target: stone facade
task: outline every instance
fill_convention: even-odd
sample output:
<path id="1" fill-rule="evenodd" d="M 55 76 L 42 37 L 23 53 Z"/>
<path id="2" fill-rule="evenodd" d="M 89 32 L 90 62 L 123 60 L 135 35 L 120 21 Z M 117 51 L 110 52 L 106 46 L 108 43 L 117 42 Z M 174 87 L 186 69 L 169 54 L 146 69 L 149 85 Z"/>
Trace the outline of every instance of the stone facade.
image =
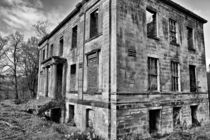
<path id="1" fill-rule="evenodd" d="M 169 0 L 84 0 L 78 4 L 73 12 L 69 15 L 47 36 L 40 43 L 40 61 L 38 94 L 38 98 L 47 97 L 65 101 L 66 106 L 62 108 L 60 122 L 74 122 L 77 127 L 84 131 L 89 127 L 94 128 L 97 134 L 102 136 L 107 139 L 117 139 L 122 138 L 128 135 L 138 136 L 140 138 L 147 138 L 157 134 L 162 135 L 170 133 L 175 129 L 176 123 L 183 127 L 199 124 L 204 125 L 209 119 L 209 106 L 207 90 L 207 84 L 206 67 L 203 24 L 207 21 L 177 4 Z M 176 67 L 172 66 L 173 61 Z"/>

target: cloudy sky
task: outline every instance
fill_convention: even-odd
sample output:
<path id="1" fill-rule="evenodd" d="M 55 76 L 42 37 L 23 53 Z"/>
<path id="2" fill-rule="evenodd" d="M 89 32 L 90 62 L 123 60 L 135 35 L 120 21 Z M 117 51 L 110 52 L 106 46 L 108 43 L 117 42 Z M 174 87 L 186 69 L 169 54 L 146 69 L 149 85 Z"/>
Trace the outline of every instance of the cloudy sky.
<path id="1" fill-rule="evenodd" d="M 32 34 L 33 34 L 32 29 L 32 25 L 38 22 L 39 21 L 48 20 L 50 24 L 51 29 L 53 29 L 61 20 L 67 16 L 75 6 L 76 3 L 80 1 L 81 0 L 0 0 L 0 31 L 2 35 L 6 35 L 13 32 L 17 30 L 23 32 L 24 32 L 25 36 L 28 37 Z M 209 21 L 205 26 L 205 35 L 206 47 L 207 63 L 210 64 L 210 8 L 209 9 L 210 1 L 208 0 L 173 0 L 176 2 L 180 4 L 188 9 L 205 18 Z"/>
<path id="2" fill-rule="evenodd" d="M 62 19 L 66 17 L 67 14 L 71 12 L 75 5 L 79 0 L 0 0 L 0 30 L 1 34 L 6 35 L 17 30 L 23 32 L 24 32 L 26 37 L 30 36 L 32 32 L 32 25 L 33 25 L 39 21 L 41 21 L 48 20 L 50 25 L 51 29 L 55 27 Z"/>

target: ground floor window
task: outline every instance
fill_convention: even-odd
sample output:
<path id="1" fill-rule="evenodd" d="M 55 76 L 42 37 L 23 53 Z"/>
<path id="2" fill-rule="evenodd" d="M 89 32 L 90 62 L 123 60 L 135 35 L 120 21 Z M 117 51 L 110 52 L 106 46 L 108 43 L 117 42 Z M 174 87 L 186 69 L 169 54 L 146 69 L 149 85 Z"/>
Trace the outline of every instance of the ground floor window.
<path id="1" fill-rule="evenodd" d="M 191 114 L 192 122 L 192 126 L 199 126 L 200 124 L 198 121 L 197 117 L 197 113 L 198 107 L 197 105 L 189 107 L 191 108 Z"/>
<path id="2" fill-rule="evenodd" d="M 74 114 L 75 116 L 74 111 L 74 105 L 69 105 L 69 118 L 68 123 L 72 123 L 70 124 L 75 125 L 74 118 Z"/>
<path id="3" fill-rule="evenodd" d="M 175 129 L 179 126 L 180 126 L 181 122 L 181 107 L 174 107 L 173 110 L 173 125 Z"/>
<path id="4" fill-rule="evenodd" d="M 94 116 L 94 111 L 91 109 L 87 109 L 86 112 L 86 128 L 93 128 Z"/>
<path id="5" fill-rule="evenodd" d="M 150 134 L 155 134 L 153 135 L 157 134 L 160 128 L 160 123 L 161 125 L 160 121 L 161 123 L 161 110 L 150 110 L 149 113 L 149 130 Z"/>

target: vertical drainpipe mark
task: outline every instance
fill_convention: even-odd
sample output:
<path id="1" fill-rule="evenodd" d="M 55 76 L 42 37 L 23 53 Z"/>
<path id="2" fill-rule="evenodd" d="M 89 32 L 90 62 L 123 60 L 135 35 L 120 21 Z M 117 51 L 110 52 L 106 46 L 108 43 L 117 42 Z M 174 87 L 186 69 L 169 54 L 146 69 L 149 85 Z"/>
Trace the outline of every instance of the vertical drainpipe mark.
<path id="1" fill-rule="evenodd" d="M 84 27 L 83 31 L 84 29 L 83 36 L 83 61 L 82 74 L 82 99 L 83 101 L 84 87 L 84 75 L 85 61 L 84 63 L 85 59 L 85 55 L 84 57 L 85 53 L 85 49 L 84 51 L 85 47 L 85 40 L 86 28 L 85 24 L 86 26 L 86 10 L 83 9 L 84 15 L 84 25 L 83 29 Z"/>
<path id="2" fill-rule="evenodd" d="M 109 140 L 111 140 L 111 43 L 112 35 L 111 37 L 112 33 L 112 15 L 111 11 L 112 13 L 111 7 L 112 9 L 112 2 L 113 1 L 109 0 L 109 93 L 108 97 L 109 96 L 108 106 L 109 118 L 108 116 L 109 120 L 108 122 L 109 122 L 108 126 L 109 124 L 108 129 L 108 136 Z"/>

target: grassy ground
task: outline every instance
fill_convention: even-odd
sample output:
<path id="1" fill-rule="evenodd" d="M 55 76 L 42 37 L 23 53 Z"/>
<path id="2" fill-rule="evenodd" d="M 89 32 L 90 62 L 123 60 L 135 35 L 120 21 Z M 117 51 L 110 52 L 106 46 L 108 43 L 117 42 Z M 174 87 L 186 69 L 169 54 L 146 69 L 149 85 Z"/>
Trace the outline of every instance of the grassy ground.
<path id="1" fill-rule="evenodd" d="M 44 118 L 40 118 L 32 114 L 31 114 L 24 112 L 24 106 L 23 104 L 19 105 L 14 104 L 14 101 L 8 100 L 7 101 L 1 102 L 0 103 L 0 140 L 7 140 L 5 139 L 12 140 L 10 139 L 25 140 L 31 139 L 38 140 L 46 140 L 50 139 L 51 140 L 64 139 L 68 139 L 69 136 L 66 134 L 70 134 L 74 133 L 79 132 L 76 128 L 69 126 L 66 124 L 57 124 L 50 121 L 48 121 Z"/>
<path id="2" fill-rule="evenodd" d="M 89 132 L 83 133 L 78 130 L 74 127 L 69 126 L 71 125 L 65 124 L 57 124 L 53 122 L 49 121 L 48 122 L 45 118 L 41 118 L 32 114 L 30 114 L 24 111 L 25 109 L 25 104 L 20 104 L 18 105 L 13 102 L 15 101 L 9 100 L 5 100 L 7 101 L 0 102 L 0 140 L 90 140 L 90 136 L 91 134 Z M 210 140 L 210 124 L 205 125 L 207 126 L 202 127 L 189 129 L 184 131 L 179 131 L 175 132 L 170 135 L 163 138 L 160 140 Z M 99 140 L 100 138 L 94 135 L 93 134 L 92 139 L 93 140 Z M 134 138 L 130 137 L 129 137 L 125 139 L 127 140 L 131 140 Z M 138 138 L 134 140 L 138 140 L 140 138 Z"/>

